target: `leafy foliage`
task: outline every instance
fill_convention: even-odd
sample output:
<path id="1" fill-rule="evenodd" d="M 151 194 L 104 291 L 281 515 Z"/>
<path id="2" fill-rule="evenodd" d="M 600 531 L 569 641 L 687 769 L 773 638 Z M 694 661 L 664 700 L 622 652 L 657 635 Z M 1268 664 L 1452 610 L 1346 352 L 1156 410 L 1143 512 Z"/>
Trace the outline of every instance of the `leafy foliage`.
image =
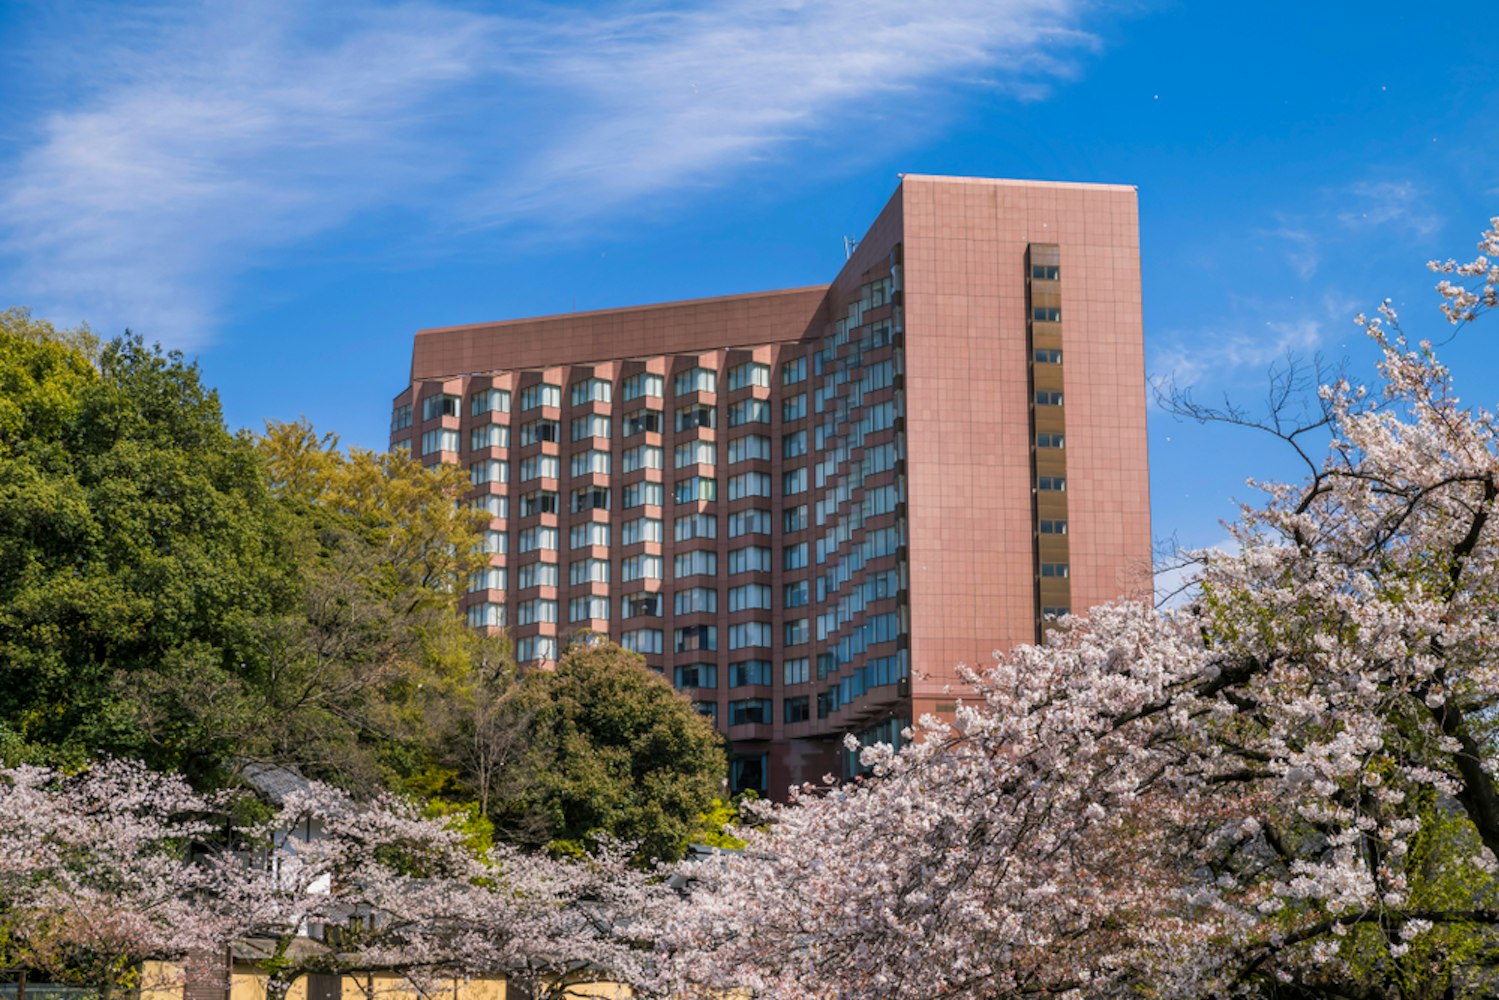
<path id="1" fill-rule="evenodd" d="M 225 431 L 216 397 L 181 357 L 147 348 L 137 337 L 117 340 L 100 349 L 95 366 L 86 333 L 63 336 L 14 309 L 0 320 L 0 561 L 0 685 L 10 695 L 0 709 L 0 723 L 23 756 L 78 761 L 100 751 L 133 756 L 206 778 L 232 749 L 215 722 L 184 709 L 183 698 L 234 689 L 234 678 L 263 659 L 260 641 L 266 620 L 288 604 L 295 587 L 275 558 L 274 510 L 250 442 Z"/>
<path id="2" fill-rule="evenodd" d="M 725 759 L 720 736 L 666 681 L 646 668 L 642 657 L 607 643 L 591 647 L 576 645 L 566 653 L 555 671 L 534 671 L 523 680 L 530 718 L 528 742 L 533 749 L 531 785 L 520 799 L 497 804 L 498 825 L 520 826 L 526 817 L 539 818 L 546 840 L 558 851 L 577 854 L 605 835 L 637 844 L 641 857 L 671 860 L 681 857 L 693 833 L 695 819 L 712 803 L 725 775 Z"/>

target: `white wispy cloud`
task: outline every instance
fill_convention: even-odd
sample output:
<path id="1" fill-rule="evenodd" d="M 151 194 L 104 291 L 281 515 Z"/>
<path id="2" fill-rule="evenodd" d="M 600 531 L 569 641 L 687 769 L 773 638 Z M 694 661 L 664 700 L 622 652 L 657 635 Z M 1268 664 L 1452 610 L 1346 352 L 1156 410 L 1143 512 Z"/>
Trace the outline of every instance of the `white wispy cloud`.
<path id="1" fill-rule="evenodd" d="M 14 264 L 5 284 L 40 310 L 65 319 L 90 317 L 105 328 L 134 323 L 150 335 L 187 347 L 211 327 L 228 280 L 278 246 L 316 234 L 432 175 L 409 121 L 446 88 L 472 75 L 489 40 L 483 19 L 433 8 L 380 8 L 350 25 L 317 23 L 261 6 L 216 8 L 149 31 L 150 50 L 105 60 L 113 68 L 82 107 L 56 110 L 41 124 L 36 141 L 9 166 L 0 198 L 1 249 Z"/>
<path id="2" fill-rule="evenodd" d="M 1443 219 L 1429 206 L 1423 188 L 1409 180 L 1387 181 L 1360 181 L 1337 193 L 1338 200 L 1343 206 L 1337 218 L 1346 227 L 1353 230 L 1390 229 L 1424 238 L 1439 232 Z"/>
<path id="3" fill-rule="evenodd" d="M 1248 375 L 1261 379 L 1270 368 L 1292 356 L 1305 357 L 1316 353 L 1324 341 L 1324 323 L 1316 317 L 1266 321 L 1260 330 L 1252 333 L 1239 330 L 1209 329 L 1195 333 L 1190 340 L 1176 337 L 1154 355 L 1151 366 L 1151 379 L 1158 386 L 1188 388 L 1209 380 L 1215 385 L 1232 384 L 1238 376 Z"/>
<path id="4" fill-rule="evenodd" d="M 88 318 L 107 331 L 129 324 L 169 343 L 190 348 L 210 334 L 238 275 L 291 247 L 377 209 L 411 209 L 433 227 L 578 219 L 647 196 L 725 182 L 811 138 L 863 143 L 860 127 L 878 123 L 887 142 L 903 128 L 900 116 L 955 90 L 985 88 L 1028 100 L 1074 70 L 1069 58 L 1095 44 L 1080 27 L 1083 0 L 963 0 L 921 5 L 882 0 L 711 0 L 690 5 L 532 6 L 501 16 L 431 3 L 366 6 L 274 4 L 169 7 L 93 29 L 98 48 L 67 37 L 64 48 L 91 54 L 66 63 L 78 77 L 43 118 L 30 123 L 12 158 L 0 164 L 0 255 L 4 295 L 63 321 Z"/>
<path id="5" fill-rule="evenodd" d="M 710 182 L 719 170 L 764 160 L 792 141 L 828 132 L 858 147 L 919 126 L 906 115 L 942 88 L 982 86 L 1026 100 L 1044 96 L 1047 81 L 1073 73 L 1070 57 L 1096 41 L 1075 26 L 1084 5 L 1066 0 L 948 0 L 939 4 L 914 4 L 898 0 L 731 0 L 708 5 L 588 20 L 535 34 L 519 53 L 520 64 L 562 94 L 577 112 L 565 117 L 565 134 L 556 135 L 513 177 L 507 177 L 508 197 L 486 191 L 483 208 L 504 215 L 537 211 L 573 213 L 590 210 L 664 187 Z M 834 145 L 828 155 L 847 155 Z"/>
<path id="6" fill-rule="evenodd" d="M 1263 231 L 1262 235 L 1283 243 L 1286 261 L 1304 282 L 1314 277 L 1320 261 L 1320 254 L 1317 240 L 1307 228 L 1293 224 L 1282 217 L 1277 228 Z"/>

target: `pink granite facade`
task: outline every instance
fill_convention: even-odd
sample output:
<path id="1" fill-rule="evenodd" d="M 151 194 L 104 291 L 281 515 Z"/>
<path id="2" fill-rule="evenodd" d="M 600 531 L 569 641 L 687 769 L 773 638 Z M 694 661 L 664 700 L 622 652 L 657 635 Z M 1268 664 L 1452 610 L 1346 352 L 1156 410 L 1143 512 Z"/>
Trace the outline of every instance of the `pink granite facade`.
<path id="1" fill-rule="evenodd" d="M 598 632 L 638 650 L 726 733 L 733 751 L 732 783 L 779 795 L 790 785 L 853 767 L 840 748 L 844 733 L 887 741 L 921 713 L 951 711 L 959 663 L 986 664 L 994 651 L 1037 638 L 1045 615 L 1148 591 L 1150 550 L 1143 358 L 1135 190 L 1126 187 L 907 176 L 831 286 L 418 332 L 409 388 L 396 398 L 391 440 L 430 461 L 460 462 L 470 469 L 475 501 L 491 511 L 493 563 L 464 600 L 474 626 L 509 629 L 521 660 L 547 662 L 576 637 Z"/>

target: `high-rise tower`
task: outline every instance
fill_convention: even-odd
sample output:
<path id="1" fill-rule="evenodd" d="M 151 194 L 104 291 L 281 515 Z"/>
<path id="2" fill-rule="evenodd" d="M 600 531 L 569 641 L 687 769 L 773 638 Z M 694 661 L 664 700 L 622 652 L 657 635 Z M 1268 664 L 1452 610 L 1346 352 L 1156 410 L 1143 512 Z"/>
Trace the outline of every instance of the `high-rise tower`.
<path id="1" fill-rule="evenodd" d="M 643 654 L 730 737 L 733 786 L 771 792 L 849 768 L 842 735 L 891 741 L 916 716 L 950 711 L 962 688 L 957 665 L 988 663 L 994 650 L 1037 639 L 1047 617 L 1149 589 L 1150 540 L 1137 212 L 1133 187 L 908 175 L 831 285 L 422 331 L 415 336 L 410 386 L 396 398 L 390 442 L 430 461 L 462 462 L 471 472 L 475 501 L 491 512 L 493 564 L 464 600 L 474 626 L 510 629 L 521 661 L 550 661 L 579 632 L 601 633 Z"/>

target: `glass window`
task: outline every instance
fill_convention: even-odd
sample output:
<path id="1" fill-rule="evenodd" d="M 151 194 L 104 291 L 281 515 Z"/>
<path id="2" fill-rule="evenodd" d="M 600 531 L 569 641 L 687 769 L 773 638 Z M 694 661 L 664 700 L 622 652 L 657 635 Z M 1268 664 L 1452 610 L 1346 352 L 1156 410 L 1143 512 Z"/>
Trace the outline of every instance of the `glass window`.
<path id="1" fill-rule="evenodd" d="M 743 461 L 756 459 L 767 460 L 771 459 L 770 448 L 770 438 L 760 435 L 748 435 L 730 440 L 728 447 L 728 460 L 731 464 Z"/>
<path id="2" fill-rule="evenodd" d="M 532 587 L 545 586 L 553 587 L 557 586 L 559 577 L 558 564 L 553 562 L 532 562 L 520 566 L 517 571 L 517 583 L 518 589 L 527 589 Z"/>
<path id="3" fill-rule="evenodd" d="M 421 437 L 421 452 L 423 456 L 441 452 L 457 453 L 459 449 L 459 431 L 450 429 L 438 429 L 424 432 Z"/>
<path id="4" fill-rule="evenodd" d="M 423 420 L 431 420 L 446 417 L 454 417 L 459 415 L 460 396 L 449 394 L 442 394 L 427 397 L 422 400 L 422 410 Z"/>
<path id="5" fill-rule="evenodd" d="M 793 458 L 807 455 L 807 431 L 803 429 L 783 436 L 782 445 L 782 458 Z"/>
<path id="6" fill-rule="evenodd" d="M 590 486 L 573 491 L 571 508 L 573 513 L 578 513 L 593 510 L 608 510 L 610 506 L 610 491 L 607 487 L 597 486 Z"/>
<path id="7" fill-rule="evenodd" d="M 537 419 L 521 425 L 520 430 L 520 443 L 522 447 L 528 446 L 540 442 L 555 442 L 559 440 L 559 421 L 548 419 Z"/>
<path id="8" fill-rule="evenodd" d="M 621 533 L 622 545 L 629 546 L 644 542 L 661 542 L 664 536 L 663 529 L 664 522 L 660 519 L 654 518 L 636 518 L 623 523 Z"/>
<path id="9" fill-rule="evenodd" d="M 1036 280 L 1059 280 L 1059 265 L 1045 265 L 1037 264 L 1032 266 L 1032 278 Z"/>
<path id="10" fill-rule="evenodd" d="M 791 385 L 805 380 L 807 373 L 807 365 L 805 356 L 783 362 L 781 368 L 783 385 Z"/>
<path id="11" fill-rule="evenodd" d="M 771 699 L 749 699 L 729 702 L 729 725 L 752 724 L 771 724 Z M 736 759 L 735 763 L 740 764 L 742 760 Z"/>
<path id="12" fill-rule="evenodd" d="M 729 572 L 733 574 L 747 572 L 769 572 L 771 568 L 771 551 L 768 547 L 754 546 L 749 546 L 729 551 Z"/>
<path id="13" fill-rule="evenodd" d="M 590 450 L 574 453 L 571 457 L 571 467 L 570 472 L 573 477 L 581 477 L 595 474 L 606 475 L 610 473 L 611 457 L 609 451 L 597 450 Z"/>
<path id="14" fill-rule="evenodd" d="M 679 408 L 676 412 L 675 426 L 676 432 L 683 432 L 698 428 L 716 428 L 716 409 L 703 403 Z"/>
<path id="15" fill-rule="evenodd" d="M 623 560 L 621 566 L 621 578 L 623 582 L 631 582 L 645 579 L 658 580 L 662 579 L 662 557 L 658 555 L 643 554 L 628 557 Z"/>
<path id="16" fill-rule="evenodd" d="M 730 612 L 755 609 L 760 610 L 771 610 L 771 589 L 769 585 L 761 584 L 747 584 L 729 588 L 728 592 L 729 608 Z"/>
<path id="17" fill-rule="evenodd" d="M 729 537 L 739 537 L 746 534 L 771 534 L 772 530 L 771 526 L 772 520 L 770 511 L 761 509 L 747 509 L 730 514 L 728 519 L 729 527 Z"/>
<path id="18" fill-rule="evenodd" d="M 809 585 L 808 581 L 803 580 L 783 585 L 783 607 L 788 609 L 805 606 L 809 603 Z"/>
<path id="19" fill-rule="evenodd" d="M 1055 476 L 1039 476 L 1037 482 L 1037 489 L 1043 491 L 1053 491 L 1058 492 L 1066 490 L 1066 481 L 1065 477 Z"/>
<path id="20" fill-rule="evenodd" d="M 771 497 L 771 478 L 768 472 L 747 472 L 731 477 L 728 482 L 729 496 L 730 501 L 750 497 Z"/>
<path id="21" fill-rule="evenodd" d="M 1063 393 L 1059 391 L 1042 390 L 1035 392 L 1035 401 L 1037 405 L 1048 406 L 1058 406 L 1063 405 Z"/>
<path id="22" fill-rule="evenodd" d="M 624 450 L 621 454 L 622 466 L 622 472 L 629 473 L 644 469 L 661 469 L 663 462 L 663 450 L 660 446 L 646 445 L 642 445 Z"/>
<path id="23" fill-rule="evenodd" d="M 1063 434 L 1057 433 L 1038 433 L 1036 437 L 1036 443 L 1038 448 L 1063 448 L 1065 445 L 1065 439 Z"/>
<path id="24" fill-rule="evenodd" d="M 1039 521 L 1039 533 L 1044 534 L 1051 534 L 1058 535 L 1067 534 L 1068 521 L 1060 519 L 1043 519 Z"/>
<path id="25" fill-rule="evenodd" d="M 581 406 L 591 402 L 602 402 L 607 403 L 612 400 L 612 387 L 610 382 L 596 377 L 592 377 L 581 381 L 573 383 L 570 388 L 570 400 L 572 406 Z"/>
<path id="26" fill-rule="evenodd" d="M 730 405 L 728 412 L 728 421 L 730 427 L 740 426 L 749 423 L 770 423 L 770 404 L 767 400 L 751 398 L 738 401 Z"/>
<path id="27" fill-rule="evenodd" d="M 697 538 L 703 538 L 712 539 L 717 537 L 717 519 L 712 513 L 694 513 L 678 516 L 674 521 L 674 540 L 679 542 Z"/>
<path id="28" fill-rule="evenodd" d="M 680 504 L 701 501 L 711 501 L 716 500 L 716 480 L 709 477 L 695 476 L 687 479 L 677 481 L 674 487 L 674 498 L 676 503 Z"/>
<path id="29" fill-rule="evenodd" d="M 531 636 L 516 640 L 515 646 L 517 662 L 555 661 L 557 657 L 557 645 L 555 637 L 549 636 Z"/>
<path id="30" fill-rule="evenodd" d="M 763 647 L 770 648 L 773 644 L 773 628 L 769 622 L 748 622 L 729 626 L 729 649 L 734 650 L 746 648 Z"/>
<path id="31" fill-rule="evenodd" d="M 709 625 L 694 625 L 676 629 L 674 635 L 674 651 L 678 653 L 700 651 L 715 651 L 717 647 L 717 627 Z"/>
<path id="32" fill-rule="evenodd" d="M 784 722 L 790 724 L 808 721 L 810 717 L 810 698 L 806 695 L 786 697 L 783 702 Z"/>
<path id="33" fill-rule="evenodd" d="M 1069 565 L 1066 563 L 1041 563 L 1041 577 L 1064 578 L 1069 577 Z"/>
<path id="34" fill-rule="evenodd" d="M 589 522 L 573 525 L 570 529 L 570 548 L 579 548 L 591 546 L 608 546 L 610 542 L 610 529 L 608 524 L 604 523 Z"/>
<path id="35" fill-rule="evenodd" d="M 506 589 L 506 568 L 491 566 L 474 573 L 471 578 L 468 590 L 470 593 L 491 590 L 501 591 Z"/>
<path id="36" fill-rule="evenodd" d="M 809 620 L 804 618 L 787 621 L 783 624 L 784 640 L 784 645 L 791 646 L 805 644 L 810 641 L 810 635 Z"/>
<path id="37" fill-rule="evenodd" d="M 717 613 L 717 589 L 704 587 L 678 588 L 674 594 L 674 613 L 680 615 L 703 613 Z"/>
<path id="38" fill-rule="evenodd" d="M 646 481 L 627 485 L 622 488 L 622 509 L 631 509 L 646 505 L 661 506 L 664 501 L 664 486 L 660 483 Z"/>
<path id="39" fill-rule="evenodd" d="M 413 422 L 413 407 L 409 403 L 393 407 L 390 428 L 390 432 L 396 432 L 411 427 Z"/>
<path id="40" fill-rule="evenodd" d="M 577 623 L 593 620 L 604 621 L 609 620 L 609 601 L 607 597 L 600 595 L 588 595 L 571 599 L 569 603 L 569 623 Z"/>
<path id="41" fill-rule="evenodd" d="M 787 570 L 801 569 L 807 567 L 808 547 L 806 541 L 783 547 L 783 568 Z"/>
<path id="42" fill-rule="evenodd" d="M 729 369 L 728 374 L 728 389 L 733 391 L 752 386 L 768 387 L 770 383 L 770 369 L 769 365 L 753 362 L 748 362 Z"/>
<path id="43" fill-rule="evenodd" d="M 557 547 L 558 529 L 550 526 L 536 526 L 519 531 L 518 537 L 518 550 L 522 553 L 540 550 L 556 551 Z"/>
<path id="44" fill-rule="evenodd" d="M 757 685 L 772 685 L 773 667 L 771 660 L 755 659 L 730 663 L 728 670 L 729 688 Z"/>
<path id="45" fill-rule="evenodd" d="M 711 466 L 716 463 L 716 449 L 713 441 L 695 440 L 678 444 L 675 449 L 674 456 L 675 467 L 679 469 L 693 465 L 706 465 Z"/>
<path id="46" fill-rule="evenodd" d="M 808 487 L 808 471 L 806 467 L 801 467 L 783 472 L 783 495 L 795 495 L 806 491 Z"/>
<path id="47" fill-rule="evenodd" d="M 624 437 L 630 437 L 645 432 L 656 433 L 662 432 L 663 418 L 662 411 L 651 409 L 641 409 L 625 415 L 622 422 L 622 433 Z"/>
<path id="48" fill-rule="evenodd" d="M 544 382 L 521 389 L 519 410 L 524 411 L 542 406 L 561 407 L 561 386 Z"/>
<path id="49" fill-rule="evenodd" d="M 503 425 L 495 424 L 487 424 L 482 426 L 474 428 L 470 431 L 470 451 L 476 451 L 491 448 L 504 448 L 509 446 L 509 428 Z"/>
<path id="50" fill-rule="evenodd" d="M 522 460 L 519 464 L 519 478 L 522 483 L 542 478 L 553 479 L 560 478 L 560 459 L 554 455 L 534 455 Z"/>
<path id="51" fill-rule="evenodd" d="M 808 523 L 808 507 L 804 505 L 783 508 L 783 532 L 788 533 L 806 529 Z"/>
<path id="52" fill-rule="evenodd" d="M 621 618 L 628 619 L 639 617 L 661 617 L 663 613 L 663 599 L 661 594 L 652 592 L 643 591 L 623 596 L 621 600 Z"/>
<path id="53" fill-rule="evenodd" d="M 675 395 L 679 396 L 697 392 L 711 393 L 716 392 L 716 374 L 714 370 L 701 367 L 695 367 L 676 374 L 674 378 L 674 387 Z"/>
<path id="54" fill-rule="evenodd" d="M 1042 364 L 1061 364 L 1063 360 L 1062 350 L 1058 349 L 1047 349 L 1039 348 L 1034 350 L 1033 356 L 1035 363 Z"/>
<path id="55" fill-rule="evenodd" d="M 662 397 L 664 381 L 661 375 L 647 372 L 634 375 L 624 380 L 622 387 L 622 396 L 624 401 L 629 401 L 647 396 Z"/>
<path id="56" fill-rule="evenodd" d="M 517 625 L 521 626 L 540 623 L 555 623 L 557 618 L 557 601 L 539 598 L 517 603 Z"/>
<path id="57" fill-rule="evenodd" d="M 492 388 L 474 393 L 471 397 L 471 415 L 476 416 L 494 412 L 505 413 L 510 411 L 511 394 L 506 390 Z"/>
<path id="58" fill-rule="evenodd" d="M 695 664 L 681 665 L 675 667 L 675 686 L 679 689 L 693 688 L 706 689 L 712 689 L 717 687 L 716 664 L 696 663 Z"/>
<path id="59" fill-rule="evenodd" d="M 810 682 L 810 661 L 806 656 L 783 660 L 783 682 L 786 686 Z"/>
<path id="60" fill-rule="evenodd" d="M 681 579 L 698 575 L 717 576 L 717 552 L 702 550 L 688 551 L 674 555 L 674 579 Z"/>
<path id="61" fill-rule="evenodd" d="M 635 629 L 622 633 L 620 643 L 623 648 L 642 654 L 661 654 L 663 646 L 662 638 L 663 632 L 659 629 Z"/>
<path id="62" fill-rule="evenodd" d="M 470 466 L 470 480 L 472 485 L 479 486 L 490 483 L 503 483 L 508 481 L 508 465 L 504 462 L 497 460 L 488 460 L 475 463 Z"/>
<path id="63" fill-rule="evenodd" d="M 554 514 L 558 512 L 558 495 L 555 491 L 535 490 L 521 495 L 519 499 L 519 510 L 522 518 L 545 513 Z"/>
<path id="64" fill-rule="evenodd" d="M 1059 307 L 1033 307 L 1032 312 L 1032 317 L 1034 321 L 1045 322 L 1059 322 L 1061 318 L 1061 312 Z"/>
<path id="65" fill-rule="evenodd" d="M 764 795 L 768 786 L 768 755 L 764 754 L 737 756 L 732 760 L 730 770 L 730 790 L 734 795 L 749 790 L 753 790 Z M 764 702 L 763 721 L 768 723 L 770 710 L 768 700 Z M 732 725 L 734 720 L 733 706 L 731 705 L 730 720 Z M 761 721 L 758 716 L 755 720 L 742 721 Z"/>
<path id="66" fill-rule="evenodd" d="M 593 558 L 571 561 L 569 568 L 569 581 L 571 586 L 577 586 L 592 583 L 608 583 L 610 575 L 610 564 L 607 559 Z"/>
<path id="67" fill-rule="evenodd" d="M 466 611 L 467 623 L 472 628 L 503 628 L 506 623 L 505 608 L 503 604 L 486 602 L 470 606 Z"/>
<path id="68" fill-rule="evenodd" d="M 571 422 L 571 440 L 575 442 L 593 437 L 606 439 L 610 437 L 610 421 L 608 416 L 600 414 L 592 414 L 574 418 Z"/>
<path id="69" fill-rule="evenodd" d="M 783 422 L 788 422 L 799 419 L 805 418 L 807 414 L 806 395 L 802 393 L 784 398 L 782 403 L 783 413 Z"/>

